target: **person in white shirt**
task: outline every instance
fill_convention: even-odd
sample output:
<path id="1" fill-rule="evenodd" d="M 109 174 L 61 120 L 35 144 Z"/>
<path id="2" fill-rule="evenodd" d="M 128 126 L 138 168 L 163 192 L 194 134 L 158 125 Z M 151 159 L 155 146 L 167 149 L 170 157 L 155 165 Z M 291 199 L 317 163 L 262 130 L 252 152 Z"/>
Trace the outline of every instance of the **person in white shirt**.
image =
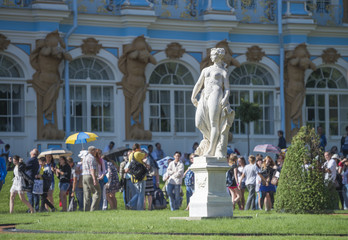
<path id="1" fill-rule="evenodd" d="M 336 154 L 335 153 L 332 157 L 330 152 L 326 152 L 325 151 L 324 156 L 326 160 L 326 161 L 323 166 L 323 167 L 325 174 L 324 179 L 329 182 L 334 183 L 336 179 L 336 162 L 334 159 L 334 158 L 338 158 L 340 157 Z"/>
<path id="2" fill-rule="evenodd" d="M 179 209 L 180 205 L 180 190 L 182 182 L 184 171 L 184 166 L 182 162 L 180 161 L 181 153 L 182 152 L 175 152 L 174 157 L 174 161 L 170 162 L 170 163 L 167 170 L 167 174 L 169 178 L 168 180 L 167 191 L 169 197 L 170 207 L 172 211 L 177 210 Z"/>
<path id="3" fill-rule="evenodd" d="M 103 153 L 109 152 L 114 148 L 115 144 L 113 141 L 111 141 L 108 146 L 105 147 L 103 151 Z"/>
<path id="4" fill-rule="evenodd" d="M 255 156 L 251 155 L 250 155 L 248 160 L 249 160 L 250 165 L 249 163 L 243 170 L 243 172 L 239 180 L 239 184 L 238 188 L 241 188 L 241 185 L 244 178 L 246 178 L 245 183 L 249 193 L 245 207 L 245 210 L 249 210 L 251 206 L 251 210 L 255 210 L 255 193 L 256 179 L 258 171 L 259 171 L 255 163 L 257 161 L 256 160 Z"/>

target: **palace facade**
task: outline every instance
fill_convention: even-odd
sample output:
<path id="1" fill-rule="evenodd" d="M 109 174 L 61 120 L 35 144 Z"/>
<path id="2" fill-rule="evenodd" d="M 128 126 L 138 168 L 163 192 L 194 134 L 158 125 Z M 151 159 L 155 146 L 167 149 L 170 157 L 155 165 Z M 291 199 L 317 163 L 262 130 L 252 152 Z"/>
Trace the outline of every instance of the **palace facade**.
<path id="1" fill-rule="evenodd" d="M 348 1 L 320 0 L 289 0 L 280 2 L 273 0 L 94 0 L 40 0 L 0 0 L 0 140 L 11 145 L 12 152 L 26 158 L 31 148 L 37 147 L 41 150 L 59 147 L 65 148 L 64 137 L 68 134 L 81 131 L 93 132 L 100 136 L 98 141 L 90 143 L 102 149 L 112 140 L 119 146 L 130 146 L 135 142 L 146 144 L 160 142 L 166 154 L 171 155 L 177 150 L 187 153 L 191 152 L 193 143 L 201 141 L 201 134 L 195 127 L 195 109 L 191 102 L 191 92 L 202 68 L 209 65 L 209 50 L 213 47 L 225 47 L 231 95 L 230 102 L 235 111 L 243 99 L 260 104 L 263 118 L 250 124 L 251 151 L 255 145 L 265 143 L 278 144 L 277 130 L 285 130 L 289 144 L 292 136 L 301 125 L 323 126 L 328 142 L 327 150 L 334 145 L 338 146 L 348 124 Z M 243 154 L 247 152 L 247 125 L 236 117 L 232 128 L 233 138 L 229 145 L 236 148 Z M 76 152 L 82 148 L 78 144 L 71 149 Z"/>

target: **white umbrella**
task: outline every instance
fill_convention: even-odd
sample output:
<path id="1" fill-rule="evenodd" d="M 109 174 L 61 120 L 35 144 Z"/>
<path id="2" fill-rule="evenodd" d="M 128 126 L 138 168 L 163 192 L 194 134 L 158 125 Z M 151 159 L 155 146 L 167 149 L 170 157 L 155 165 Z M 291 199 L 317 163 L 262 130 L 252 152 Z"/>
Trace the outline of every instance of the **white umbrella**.
<path id="1" fill-rule="evenodd" d="M 39 154 L 38 158 L 43 157 L 45 157 L 47 155 L 52 155 L 54 159 L 58 159 L 60 156 L 64 156 L 67 157 L 72 155 L 73 153 L 71 151 L 63 149 L 59 149 L 55 150 L 48 150 L 44 151 Z"/>

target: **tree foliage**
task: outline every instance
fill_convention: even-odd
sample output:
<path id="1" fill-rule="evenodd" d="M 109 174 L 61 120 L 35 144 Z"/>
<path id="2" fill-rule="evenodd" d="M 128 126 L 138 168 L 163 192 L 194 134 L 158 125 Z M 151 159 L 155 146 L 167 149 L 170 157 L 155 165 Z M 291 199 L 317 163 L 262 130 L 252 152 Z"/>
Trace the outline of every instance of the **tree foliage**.
<path id="1" fill-rule="evenodd" d="M 250 122 L 259 120 L 261 117 L 261 109 L 257 103 L 253 103 L 246 101 L 242 99 L 241 102 L 240 106 L 237 108 L 236 115 L 243 123 L 245 123 L 249 124 Z"/>
<path id="2" fill-rule="evenodd" d="M 303 126 L 298 133 L 292 140 L 291 145 L 288 149 L 281 173 L 278 185 L 275 206 L 276 211 L 280 212 L 299 213 L 322 213 L 334 208 L 335 201 L 332 198 L 332 193 L 327 185 L 324 181 L 324 175 L 321 168 L 323 161 L 324 163 L 323 153 L 319 145 L 319 138 L 314 129 Z"/>
<path id="3" fill-rule="evenodd" d="M 247 133 L 248 151 L 247 155 L 249 155 L 250 147 L 250 143 L 249 134 L 250 136 L 249 124 L 250 122 L 259 120 L 262 116 L 261 111 L 261 109 L 257 103 L 253 103 L 246 101 L 243 99 L 242 98 L 240 106 L 237 109 L 236 113 L 236 117 L 240 119 L 242 123 L 246 123 L 247 125 Z"/>

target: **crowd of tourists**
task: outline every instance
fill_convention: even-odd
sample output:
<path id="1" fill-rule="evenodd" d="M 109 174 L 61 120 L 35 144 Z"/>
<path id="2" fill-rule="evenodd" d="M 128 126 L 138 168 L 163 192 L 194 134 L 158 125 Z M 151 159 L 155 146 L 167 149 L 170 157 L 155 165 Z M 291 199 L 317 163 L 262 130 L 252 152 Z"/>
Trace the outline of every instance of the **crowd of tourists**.
<path id="1" fill-rule="evenodd" d="M 275 162 L 269 155 L 264 157 L 260 154 L 255 155 L 249 155 L 248 160 L 249 164 L 246 164 L 246 159 L 233 153 L 228 156 L 228 163 L 231 167 L 226 174 L 226 185 L 232 198 L 233 208 L 238 203 L 239 209 L 246 210 L 264 209 L 268 211 L 272 209 L 274 204 L 274 195 L 276 192 L 278 182 L 281 177 L 281 171 L 285 160 L 286 162 L 286 153 L 278 154 Z M 347 158 L 348 154 L 348 125 L 346 129 L 347 134 L 341 138 L 340 147 L 334 146 L 329 151 L 325 151 L 327 143 L 322 127 L 318 126 L 317 131 L 320 141 L 319 147 L 323 150 L 325 160 L 321 167 L 324 177 L 324 181 L 327 186 L 335 189 L 339 197 L 339 202 L 336 203 L 336 210 L 341 206 L 341 209 L 348 210 L 348 162 Z M 277 148 L 282 149 L 286 148 L 286 142 L 282 131 L 278 131 L 279 140 Z M 302 167 L 307 171 L 310 166 L 305 162 Z M 248 192 L 248 197 L 245 203 L 245 188 Z"/>
<path id="2" fill-rule="evenodd" d="M 117 200 L 115 196 L 116 192 L 123 192 L 123 198 L 126 209 L 135 210 L 149 210 L 166 208 L 168 201 L 172 210 L 177 210 L 182 204 L 183 193 L 181 187 L 183 179 L 188 176 L 185 181 L 187 183 L 188 199 L 193 193 L 194 178 L 191 170 L 184 171 L 184 165 L 181 152 L 175 152 L 173 157 L 167 159 L 165 175 L 163 175 L 164 187 L 160 190 L 160 182 L 159 167 L 157 161 L 165 157 L 160 143 L 156 143 L 156 149 L 151 145 L 141 148 L 139 144 L 134 144 L 132 150 L 124 152 L 123 160 L 120 164 L 104 155 L 101 150 L 93 146 L 88 147 L 88 150 L 82 150 L 78 156 L 80 161 L 76 162 L 70 157 L 60 156 L 57 165 L 52 154 L 41 155 L 36 147 L 30 151 L 30 158 L 25 161 L 17 155 L 12 156 L 9 151 L 7 156 L 0 160 L 7 159 L 7 163 L 1 161 L 1 181 L 0 192 L 4 183 L 7 173 L 13 170 L 12 186 L 10 190 L 10 213 L 14 212 L 14 198 L 18 195 L 20 199 L 28 208 L 28 212 L 32 213 L 37 212 L 56 211 L 57 205 L 61 206 L 61 211 L 90 211 L 112 209 L 117 209 Z M 146 170 L 140 179 L 132 167 L 134 162 L 140 163 Z M 58 181 L 59 195 L 59 203 L 54 203 L 53 192 L 55 191 L 56 181 Z M 113 148 L 114 143 L 110 142 L 104 152 Z M 9 150 L 9 145 L 4 147 Z M 193 160 L 193 154 L 190 159 Z"/>
<path id="3" fill-rule="evenodd" d="M 28 208 L 28 212 L 56 211 L 57 205 L 61 206 L 61 211 L 91 211 L 111 209 L 117 209 L 116 192 L 122 192 L 126 209 L 133 210 L 150 210 L 167 208 L 168 203 L 171 210 L 178 210 L 183 204 L 184 193 L 182 187 L 183 180 L 186 187 L 186 206 L 185 210 L 189 210 L 189 201 L 195 190 L 194 181 L 194 173 L 188 165 L 192 164 L 194 160 L 194 150 L 199 144 L 194 142 L 192 153 L 183 155 L 177 150 L 172 157 L 167 157 L 163 151 L 160 143 L 156 143 L 155 148 L 151 145 L 141 146 L 136 143 L 131 150 L 124 152 L 123 159 L 120 164 L 104 155 L 101 149 L 91 146 L 79 153 L 79 161 L 75 162 L 71 157 L 60 156 L 57 165 L 51 153 L 42 157 L 37 149 L 31 149 L 30 158 L 25 161 L 17 155 L 12 156 L 9 151 L 10 146 L 6 144 L 0 153 L 0 192 L 5 180 L 7 171 L 13 171 L 12 186 L 10 190 L 10 213 L 14 212 L 14 200 L 17 195 Z M 235 153 L 227 154 L 227 160 L 230 168 L 226 173 L 226 191 L 230 194 L 234 208 L 238 205 L 240 210 L 249 210 L 264 209 L 269 212 L 273 207 L 275 195 L 283 164 L 286 159 L 285 153 L 278 154 L 275 161 L 268 155 L 264 156 L 260 154 L 244 157 Z M 336 188 L 341 204 L 342 209 L 348 209 L 348 126 L 347 135 L 342 137 L 340 151 L 338 147 L 334 147 L 324 153 L 325 161 L 322 168 L 325 181 Z M 326 146 L 326 139 L 319 128 L 317 128 L 321 146 L 324 150 Z M 54 202 L 55 181 L 59 181 L 59 203 Z M 279 141 L 278 146 L 286 144 L 283 133 L 278 131 Z M 166 171 L 160 172 L 160 159 L 166 159 Z M 108 151 L 114 147 L 115 143 L 111 142 L 103 151 Z M 247 189 L 248 195 L 245 201 L 245 193 Z M 163 184 L 160 189 L 161 179 Z M 7 163 L 2 159 L 8 159 Z M 303 165 L 304 169 L 309 166 Z"/>

